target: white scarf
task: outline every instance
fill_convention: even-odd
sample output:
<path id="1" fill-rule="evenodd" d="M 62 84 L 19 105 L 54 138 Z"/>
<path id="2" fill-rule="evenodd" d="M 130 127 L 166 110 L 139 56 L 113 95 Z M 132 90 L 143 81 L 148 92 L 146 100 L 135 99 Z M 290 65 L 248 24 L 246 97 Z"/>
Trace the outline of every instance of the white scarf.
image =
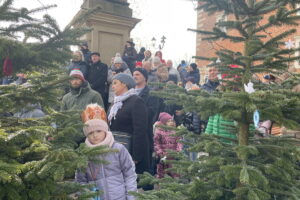
<path id="1" fill-rule="evenodd" d="M 130 97 L 137 94 L 134 88 L 133 88 L 129 90 L 125 93 L 123 95 L 117 96 L 114 97 L 114 103 L 110 110 L 109 117 L 108 115 L 108 120 L 111 121 L 114 117 L 114 120 L 116 116 L 119 109 L 121 109 L 123 105 L 123 101 L 127 100 Z"/>

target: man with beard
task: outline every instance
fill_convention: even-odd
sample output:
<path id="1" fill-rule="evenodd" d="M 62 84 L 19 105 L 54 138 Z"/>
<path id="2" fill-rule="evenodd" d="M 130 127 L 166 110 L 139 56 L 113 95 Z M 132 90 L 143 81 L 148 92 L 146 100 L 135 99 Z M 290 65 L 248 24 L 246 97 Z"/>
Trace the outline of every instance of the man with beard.
<path id="1" fill-rule="evenodd" d="M 84 78 L 83 73 L 79 70 L 76 69 L 71 71 L 70 76 L 71 77 L 70 84 L 70 92 L 65 95 L 64 96 L 62 102 L 61 111 L 77 110 L 81 110 L 85 109 L 87 105 L 92 103 L 96 103 L 101 106 L 104 107 L 102 98 L 101 97 L 99 93 L 91 89 L 90 85 L 89 84 Z"/>

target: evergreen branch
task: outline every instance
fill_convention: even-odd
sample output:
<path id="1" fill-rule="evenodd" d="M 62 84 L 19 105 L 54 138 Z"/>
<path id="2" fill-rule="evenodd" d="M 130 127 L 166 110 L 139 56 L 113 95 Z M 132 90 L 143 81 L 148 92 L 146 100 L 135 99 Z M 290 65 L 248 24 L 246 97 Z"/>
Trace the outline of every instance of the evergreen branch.
<path id="1" fill-rule="evenodd" d="M 54 19 L 49 15 L 44 15 L 43 18 L 44 18 L 44 22 L 48 25 L 53 29 L 54 29 L 57 34 L 61 33 L 60 29 L 55 19 Z"/>
<path id="2" fill-rule="evenodd" d="M 49 5 L 36 8 L 32 9 L 28 11 L 28 14 L 35 14 L 42 11 L 48 10 L 54 8 L 55 8 L 58 6 L 54 4 L 53 5 Z"/>
<path id="3" fill-rule="evenodd" d="M 3 13 L 4 13 L 8 10 L 9 10 L 12 5 L 13 1 L 14 0 L 5 0 L 0 7 L 0 20 L 2 17 Z"/>
<path id="4" fill-rule="evenodd" d="M 249 36 L 247 32 L 246 32 L 244 27 L 242 27 L 242 22 L 238 21 L 221 21 L 217 23 L 217 26 L 221 27 L 225 27 L 225 28 L 230 30 L 231 29 L 237 30 L 244 38 L 248 38 Z"/>

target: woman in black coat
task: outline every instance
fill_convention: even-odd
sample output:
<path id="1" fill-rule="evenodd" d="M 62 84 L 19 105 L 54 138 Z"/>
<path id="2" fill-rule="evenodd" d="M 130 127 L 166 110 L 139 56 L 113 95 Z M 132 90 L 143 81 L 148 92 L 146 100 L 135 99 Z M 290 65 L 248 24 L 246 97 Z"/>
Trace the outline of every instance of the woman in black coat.
<path id="1" fill-rule="evenodd" d="M 186 80 L 190 78 L 194 78 L 196 84 L 199 85 L 200 79 L 200 72 L 196 63 L 191 63 L 187 68 L 188 73 L 187 78 Z"/>
<path id="2" fill-rule="evenodd" d="M 149 138 L 147 134 L 148 121 L 147 116 L 147 110 L 146 106 L 144 102 L 141 98 L 137 96 L 134 89 L 135 85 L 135 82 L 132 77 L 127 74 L 123 73 L 119 73 L 113 77 L 112 88 L 115 94 L 114 103 L 111 108 L 108 117 L 110 124 L 110 128 L 113 133 L 115 131 L 127 133 L 131 138 L 131 144 L 129 148 L 129 151 L 136 165 L 136 173 L 141 174 L 146 171 L 149 172 L 150 168 L 149 145 Z"/>
<path id="3" fill-rule="evenodd" d="M 137 52 L 134 46 L 136 45 L 133 42 L 129 41 L 127 41 L 125 47 L 122 58 L 126 63 L 128 66 L 131 72 L 132 73 L 135 67 L 135 65 L 137 57 Z"/>

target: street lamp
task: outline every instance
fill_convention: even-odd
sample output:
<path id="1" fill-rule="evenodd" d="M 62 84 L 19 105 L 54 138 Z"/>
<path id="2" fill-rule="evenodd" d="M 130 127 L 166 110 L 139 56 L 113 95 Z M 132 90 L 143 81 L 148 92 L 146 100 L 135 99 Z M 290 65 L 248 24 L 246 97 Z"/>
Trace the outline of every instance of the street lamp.
<path id="1" fill-rule="evenodd" d="M 164 36 L 162 36 L 160 42 L 160 44 L 158 46 L 159 50 L 162 50 L 164 47 L 166 41 L 166 37 Z M 157 41 L 155 37 L 154 36 L 151 40 L 151 41 L 153 48 L 156 48 L 156 41 Z"/>
<path id="2" fill-rule="evenodd" d="M 165 42 L 166 38 L 165 36 L 162 36 L 160 43 L 162 44 L 159 45 L 159 49 L 162 50 L 166 41 Z"/>
<path id="3" fill-rule="evenodd" d="M 155 49 L 156 42 L 156 38 L 154 36 L 151 40 L 152 45 Z"/>

